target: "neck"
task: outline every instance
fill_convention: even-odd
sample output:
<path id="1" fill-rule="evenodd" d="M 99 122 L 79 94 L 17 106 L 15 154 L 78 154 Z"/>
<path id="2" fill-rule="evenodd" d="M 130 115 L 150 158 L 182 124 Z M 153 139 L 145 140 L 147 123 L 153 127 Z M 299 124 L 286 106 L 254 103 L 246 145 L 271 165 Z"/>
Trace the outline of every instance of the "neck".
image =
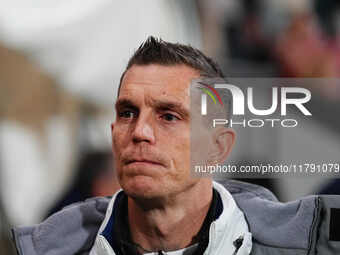
<path id="1" fill-rule="evenodd" d="M 128 198 L 128 214 L 129 224 L 132 240 L 137 243 L 146 250 L 155 251 L 161 250 L 166 251 L 181 249 L 189 246 L 194 243 L 194 239 L 201 227 L 208 212 L 212 199 L 212 184 L 211 180 L 204 180 L 199 182 L 189 189 L 168 199 L 162 200 L 163 202 L 155 201 L 155 206 L 151 206 L 153 203 L 152 199 L 142 201 L 135 198 Z"/>

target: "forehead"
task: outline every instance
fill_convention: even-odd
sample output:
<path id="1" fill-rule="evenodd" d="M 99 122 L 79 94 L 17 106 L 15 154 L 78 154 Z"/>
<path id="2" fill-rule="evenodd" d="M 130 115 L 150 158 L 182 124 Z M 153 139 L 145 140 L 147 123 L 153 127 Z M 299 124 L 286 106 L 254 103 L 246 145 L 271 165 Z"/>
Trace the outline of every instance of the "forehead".
<path id="1" fill-rule="evenodd" d="M 199 77 L 199 71 L 185 65 L 164 66 L 153 64 L 143 66 L 135 65 L 128 69 L 122 81 L 119 98 L 126 97 L 137 96 L 160 97 L 177 98 L 181 100 L 186 100 L 189 96 L 190 83 L 192 79 Z"/>

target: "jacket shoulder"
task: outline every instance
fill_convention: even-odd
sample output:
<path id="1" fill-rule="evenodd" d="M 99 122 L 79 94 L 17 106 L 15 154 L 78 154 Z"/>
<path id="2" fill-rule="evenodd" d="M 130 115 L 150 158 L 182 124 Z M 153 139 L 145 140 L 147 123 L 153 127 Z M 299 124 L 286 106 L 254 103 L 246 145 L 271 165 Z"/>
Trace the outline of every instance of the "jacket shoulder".
<path id="1" fill-rule="evenodd" d="M 110 198 L 104 197 L 95 197 L 87 200 L 83 202 L 79 202 L 68 206 L 51 216 L 41 223 L 30 227 L 17 227 L 12 229 L 12 237 L 19 255 L 24 254 L 29 254 L 33 255 L 38 254 L 44 254 L 48 255 L 57 254 L 77 254 L 75 253 L 87 254 L 92 246 L 100 226 L 105 216 L 105 213 L 110 200 Z"/>
<path id="2" fill-rule="evenodd" d="M 340 231 L 337 231 L 337 226 L 336 221 L 340 222 L 340 203 L 340 196 L 332 195 L 314 195 L 305 197 L 298 200 L 284 203 L 278 201 L 274 195 L 268 190 L 262 187 L 252 184 L 245 183 L 237 181 L 226 181 L 221 184 L 231 193 L 237 204 L 243 212 L 247 220 L 250 231 L 253 236 L 253 249 L 252 254 L 319 254 L 327 255 L 330 254 L 340 254 Z M 339 237 L 337 241 L 331 240 Z"/>

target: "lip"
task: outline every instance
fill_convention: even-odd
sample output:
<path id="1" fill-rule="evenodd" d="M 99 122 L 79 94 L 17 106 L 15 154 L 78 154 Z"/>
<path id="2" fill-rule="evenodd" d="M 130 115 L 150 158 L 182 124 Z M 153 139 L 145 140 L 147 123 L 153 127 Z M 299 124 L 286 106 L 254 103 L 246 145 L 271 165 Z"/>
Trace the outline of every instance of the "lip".
<path id="1" fill-rule="evenodd" d="M 126 163 L 127 165 L 132 164 L 142 164 L 157 165 L 162 165 L 161 163 L 154 161 L 146 159 L 131 159 L 133 160 L 128 160 Z"/>

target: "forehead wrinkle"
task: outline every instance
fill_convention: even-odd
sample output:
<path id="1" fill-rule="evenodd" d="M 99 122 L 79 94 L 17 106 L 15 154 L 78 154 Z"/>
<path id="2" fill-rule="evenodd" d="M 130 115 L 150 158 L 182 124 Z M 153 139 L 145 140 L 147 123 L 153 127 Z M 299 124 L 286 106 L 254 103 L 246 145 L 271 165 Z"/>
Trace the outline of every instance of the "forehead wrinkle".
<path id="1" fill-rule="evenodd" d="M 127 94 L 129 95 L 137 91 L 143 90 L 142 91 L 148 90 L 147 89 L 148 87 L 153 86 L 157 86 L 161 87 L 162 85 L 162 83 L 156 83 L 138 82 L 131 82 L 129 83 L 125 83 L 122 85 L 120 94 Z M 140 93 L 139 91 L 138 93 Z"/>
<path id="2" fill-rule="evenodd" d="M 177 97 L 168 96 L 164 97 L 163 98 L 156 95 L 155 98 L 151 93 L 151 97 L 150 95 L 144 95 L 144 100 L 141 96 L 137 97 L 133 97 L 131 98 L 129 94 L 124 94 L 126 95 L 121 95 L 118 99 L 115 104 L 116 107 L 124 106 L 125 105 L 136 106 L 143 102 L 146 106 L 158 108 L 166 108 L 173 109 L 177 108 L 179 109 L 188 110 L 182 102 L 184 101 Z"/>
<path id="3" fill-rule="evenodd" d="M 148 105 L 152 105 L 158 107 L 166 106 L 173 107 L 181 107 L 184 105 L 180 102 L 182 101 L 173 100 L 166 98 L 162 99 L 158 98 L 157 99 L 153 98 L 148 98 L 147 96 L 146 101 L 146 102 Z"/>

